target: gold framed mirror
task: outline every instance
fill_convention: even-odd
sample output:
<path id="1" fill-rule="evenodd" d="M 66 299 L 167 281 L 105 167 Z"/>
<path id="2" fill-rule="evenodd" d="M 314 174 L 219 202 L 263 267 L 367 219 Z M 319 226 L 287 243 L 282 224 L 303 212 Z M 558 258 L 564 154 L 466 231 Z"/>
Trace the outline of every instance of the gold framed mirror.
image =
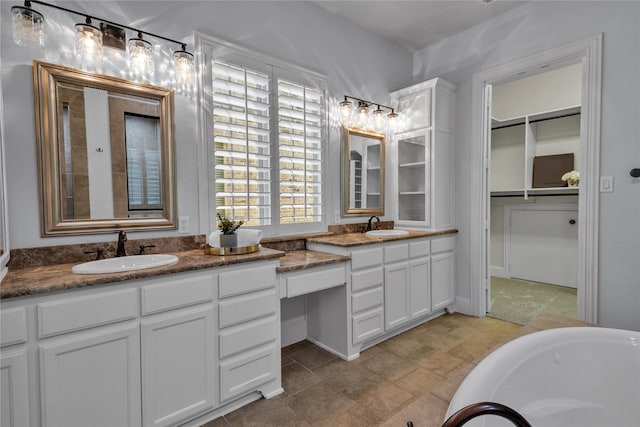
<path id="1" fill-rule="evenodd" d="M 44 237 L 66 234 L 84 234 L 100 232 L 112 232 L 119 229 L 175 229 L 177 225 L 175 157 L 174 91 L 170 89 L 33 60 L 34 100 L 41 214 L 41 233 Z"/>
<path id="2" fill-rule="evenodd" d="M 361 216 L 384 215 L 385 141 L 384 133 L 361 129 L 355 127 L 343 126 L 341 138 L 341 216 Z"/>

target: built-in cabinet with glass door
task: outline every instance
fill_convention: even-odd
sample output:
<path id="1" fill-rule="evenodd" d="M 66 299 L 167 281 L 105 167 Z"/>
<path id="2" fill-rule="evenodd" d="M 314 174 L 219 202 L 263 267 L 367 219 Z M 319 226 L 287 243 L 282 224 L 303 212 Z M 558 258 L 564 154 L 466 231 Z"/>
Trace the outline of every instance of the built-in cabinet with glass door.
<path id="1" fill-rule="evenodd" d="M 437 230 L 454 228 L 454 137 L 453 133 L 455 85 L 439 78 L 431 80 L 391 93 L 391 98 L 401 117 L 400 131 L 394 135 L 395 156 L 395 193 L 397 198 L 396 225 Z"/>

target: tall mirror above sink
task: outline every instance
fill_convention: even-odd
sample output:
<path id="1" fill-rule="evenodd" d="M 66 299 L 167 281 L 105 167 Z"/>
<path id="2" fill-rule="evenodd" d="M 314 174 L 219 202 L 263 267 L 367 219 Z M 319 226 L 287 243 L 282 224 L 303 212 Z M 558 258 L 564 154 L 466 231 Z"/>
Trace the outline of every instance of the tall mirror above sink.
<path id="1" fill-rule="evenodd" d="M 175 140 L 174 131 L 174 90 L 38 61 L 33 62 L 36 129 L 43 236 L 103 232 L 111 232 L 116 229 L 157 229 L 176 228 Z"/>
<path id="2" fill-rule="evenodd" d="M 343 126 L 341 140 L 341 210 L 342 216 L 359 216 L 384 215 L 384 183 L 385 161 L 385 137 L 384 133 L 361 129 L 355 127 Z"/>

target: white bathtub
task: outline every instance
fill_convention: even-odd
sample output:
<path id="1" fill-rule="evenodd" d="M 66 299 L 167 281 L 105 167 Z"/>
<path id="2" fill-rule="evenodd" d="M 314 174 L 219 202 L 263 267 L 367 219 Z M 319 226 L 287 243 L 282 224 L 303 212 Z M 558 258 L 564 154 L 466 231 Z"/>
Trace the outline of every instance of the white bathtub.
<path id="1" fill-rule="evenodd" d="M 592 327 L 575 327 L 548 330 L 535 333 L 511 341 L 490 354 L 473 369 L 460 386 L 450 403 L 446 418 L 469 404 L 485 401 L 501 403 L 519 412 L 534 427 L 588 427 L 640 427 L 640 332 Z M 470 421 L 464 426 L 514 426 L 508 421 L 493 415 L 484 415 Z"/>

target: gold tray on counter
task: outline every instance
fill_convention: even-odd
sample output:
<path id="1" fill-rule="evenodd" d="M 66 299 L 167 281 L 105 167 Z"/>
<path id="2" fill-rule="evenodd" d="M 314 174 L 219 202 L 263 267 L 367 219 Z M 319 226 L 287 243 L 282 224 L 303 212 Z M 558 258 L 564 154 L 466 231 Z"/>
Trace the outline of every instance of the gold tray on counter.
<path id="1" fill-rule="evenodd" d="M 204 250 L 205 254 L 210 255 L 226 256 L 227 255 L 238 255 L 247 254 L 259 251 L 259 244 L 247 246 L 237 247 L 212 247 L 208 245 L 204 245 Z"/>

